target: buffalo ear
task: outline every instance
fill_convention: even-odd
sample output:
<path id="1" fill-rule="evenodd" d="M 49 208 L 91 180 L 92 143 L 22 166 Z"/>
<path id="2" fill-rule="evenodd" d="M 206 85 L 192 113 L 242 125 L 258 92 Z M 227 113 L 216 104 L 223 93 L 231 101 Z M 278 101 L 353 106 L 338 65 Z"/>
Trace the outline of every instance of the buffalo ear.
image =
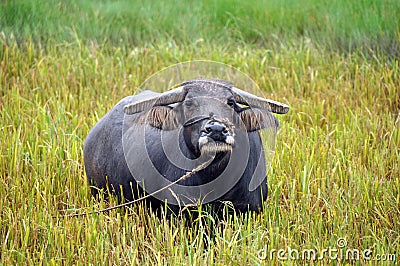
<path id="1" fill-rule="evenodd" d="M 247 108 L 245 109 L 239 113 L 239 115 L 245 127 L 248 132 L 255 131 L 263 129 L 270 129 L 277 130 L 279 123 L 277 119 L 267 110 L 259 108 Z"/>
<path id="2" fill-rule="evenodd" d="M 156 106 L 141 114 L 137 122 L 139 124 L 147 124 L 153 127 L 164 130 L 171 130 L 176 129 L 178 125 L 178 121 L 176 113 L 173 108 L 172 108 L 168 106 Z"/>

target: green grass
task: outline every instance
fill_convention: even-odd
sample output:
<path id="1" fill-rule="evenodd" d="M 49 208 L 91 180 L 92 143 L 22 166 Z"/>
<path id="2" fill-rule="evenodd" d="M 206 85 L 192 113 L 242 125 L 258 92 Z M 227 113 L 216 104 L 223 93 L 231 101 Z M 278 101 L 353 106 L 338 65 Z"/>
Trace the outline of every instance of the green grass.
<path id="1" fill-rule="evenodd" d="M 305 1 L 301 11 L 297 2 L 258 2 L 225 12 L 222 2 L 212 2 L 215 7 L 189 18 L 187 8 L 180 5 L 171 6 L 163 2 L 153 2 L 144 9 L 134 9 L 129 2 L 103 2 L 98 5 L 83 1 L 55 5 L 53 12 L 45 12 L 53 2 L 38 1 L 37 5 L 22 1 L 8 1 L 1 3 L 1 23 L 4 32 L 0 42 L 0 265 L 48 264 L 53 265 L 122 264 L 169 265 L 195 264 L 244 265 L 285 263 L 274 256 L 273 261 L 259 259 L 257 253 L 267 245 L 270 251 L 276 249 L 337 248 L 337 239 L 346 238 L 349 248 L 363 250 L 370 247 L 374 255 L 396 253 L 399 262 L 400 233 L 400 67 L 398 58 L 386 49 L 389 40 L 398 45 L 398 7 L 396 1 L 338 1 L 334 3 Z M 242 217 L 233 216 L 221 221 L 214 220 L 206 213 L 189 228 L 181 219 L 159 219 L 138 204 L 131 212 L 123 210 L 77 218 L 62 218 L 62 210 L 78 211 L 97 210 L 116 203 L 95 202 L 91 197 L 84 172 L 82 146 L 88 130 L 120 99 L 131 94 L 147 77 L 166 66 L 191 59 L 206 59 L 226 63 L 238 68 L 252 77 L 268 97 L 291 105 L 288 115 L 278 116 L 281 126 L 269 181 L 270 192 L 263 212 Z M 275 23 L 264 28 L 262 15 L 257 15 L 264 3 L 271 7 Z M 337 36 L 348 47 L 358 40 L 367 44 L 372 50 L 357 45 L 354 51 L 338 49 Z M 307 12 L 317 12 L 316 18 L 332 22 L 323 29 L 318 29 Z M 121 31 L 134 18 L 147 27 L 130 27 L 125 35 Z M 162 20 L 155 17 L 151 5 L 164 5 Z M 349 17 L 355 8 L 362 8 L 368 16 L 368 21 L 359 16 Z M 243 21 L 248 17 L 248 25 L 229 20 L 230 14 L 238 14 Z M 179 33 L 181 22 L 187 19 L 187 37 Z M 303 21 L 307 31 L 297 32 L 299 21 Z M 178 11 L 187 16 L 171 16 L 172 11 Z M 121 12 L 120 21 L 108 20 Z M 379 48 L 375 53 L 372 48 L 374 40 Z M 377 38 L 383 30 L 382 44 Z M 282 38 L 268 39 L 276 33 Z M 288 12 L 290 22 L 283 23 Z M 120 44 L 118 36 L 127 37 Z M 214 30 L 209 24 L 218 21 Z M 13 8 L 16 17 L 7 12 Z M 197 31 L 198 25 L 204 25 L 202 31 Z M 311 41 L 297 37 L 313 37 Z M 341 18 L 353 20 L 346 24 Z M 210 39 L 203 37 L 212 32 Z M 326 258 L 323 263 L 333 263 Z M 74 16 L 67 20 L 67 13 Z M 308 265 L 311 261 L 299 261 Z"/>
<path id="2" fill-rule="evenodd" d="M 127 43 L 141 46 L 162 40 L 179 44 L 190 44 L 201 41 L 225 44 L 227 39 L 232 39 L 234 45 L 255 44 L 265 47 L 288 46 L 303 40 L 326 47 L 334 51 L 350 52 L 362 48 L 366 51 L 371 50 L 378 50 L 392 56 L 399 56 L 400 44 L 400 2 L 395 0 L 371 0 L 353 1 L 341 0 L 335 1 L 295 0 L 275 1 L 271 0 L 241 1 L 211 0 L 197 1 L 183 6 L 180 1 L 99 1 L 83 0 L 61 1 L 51 0 L 23 1 L 7 0 L 0 4 L 0 30 L 8 36 L 13 35 L 19 42 L 29 38 L 46 43 L 50 40 L 53 42 L 72 41 L 77 37 L 84 40 L 91 40 L 98 43 L 110 42 L 114 44 Z"/>

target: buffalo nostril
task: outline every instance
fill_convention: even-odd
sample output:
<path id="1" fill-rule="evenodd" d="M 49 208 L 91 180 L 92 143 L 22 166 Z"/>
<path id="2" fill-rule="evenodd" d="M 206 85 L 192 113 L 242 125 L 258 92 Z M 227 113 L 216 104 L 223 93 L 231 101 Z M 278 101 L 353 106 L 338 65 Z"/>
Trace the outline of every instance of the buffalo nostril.
<path id="1" fill-rule="evenodd" d="M 229 145 L 232 145 L 234 142 L 232 134 L 229 130 L 229 127 L 228 127 L 223 123 L 216 121 L 209 121 L 204 127 L 201 134 L 201 137 L 205 137 L 211 139 L 215 141 L 224 142 Z"/>
<path id="2" fill-rule="evenodd" d="M 205 126 L 204 131 L 208 133 L 224 133 L 224 134 L 228 133 L 227 127 L 223 124 L 218 122 L 211 122 Z"/>

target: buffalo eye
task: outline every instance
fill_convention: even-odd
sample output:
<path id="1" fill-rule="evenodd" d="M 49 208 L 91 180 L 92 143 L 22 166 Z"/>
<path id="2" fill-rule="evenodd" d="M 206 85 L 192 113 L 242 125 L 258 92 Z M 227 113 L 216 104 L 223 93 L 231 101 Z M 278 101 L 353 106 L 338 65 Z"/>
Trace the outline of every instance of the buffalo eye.
<path id="1" fill-rule="evenodd" d="M 191 107 L 196 105 L 196 104 L 195 100 L 191 99 L 188 99 L 184 101 L 184 105 L 188 107 Z"/>
<path id="2" fill-rule="evenodd" d="M 228 105 L 233 108 L 235 107 L 236 103 L 234 99 L 228 99 L 227 104 Z"/>

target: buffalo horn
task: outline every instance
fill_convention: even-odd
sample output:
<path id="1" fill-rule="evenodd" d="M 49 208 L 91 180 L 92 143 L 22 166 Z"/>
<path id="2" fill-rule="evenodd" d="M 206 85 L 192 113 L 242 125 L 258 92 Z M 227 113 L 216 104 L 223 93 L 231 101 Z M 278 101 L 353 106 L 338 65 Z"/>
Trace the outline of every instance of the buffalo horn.
<path id="1" fill-rule="evenodd" d="M 148 110 L 154 106 L 163 106 L 183 101 L 185 97 L 185 91 L 183 87 L 179 87 L 172 90 L 163 93 L 154 97 L 149 98 L 138 101 L 124 106 L 124 112 L 129 115 L 130 115 L 143 111 Z"/>
<path id="2" fill-rule="evenodd" d="M 251 107 L 257 107 L 266 109 L 274 113 L 280 114 L 284 114 L 288 112 L 289 108 L 289 106 L 285 104 L 275 101 L 268 99 L 262 98 L 257 96 L 241 90 L 237 88 L 233 87 L 232 90 L 235 96 L 235 99 L 238 103 L 250 106 Z"/>

